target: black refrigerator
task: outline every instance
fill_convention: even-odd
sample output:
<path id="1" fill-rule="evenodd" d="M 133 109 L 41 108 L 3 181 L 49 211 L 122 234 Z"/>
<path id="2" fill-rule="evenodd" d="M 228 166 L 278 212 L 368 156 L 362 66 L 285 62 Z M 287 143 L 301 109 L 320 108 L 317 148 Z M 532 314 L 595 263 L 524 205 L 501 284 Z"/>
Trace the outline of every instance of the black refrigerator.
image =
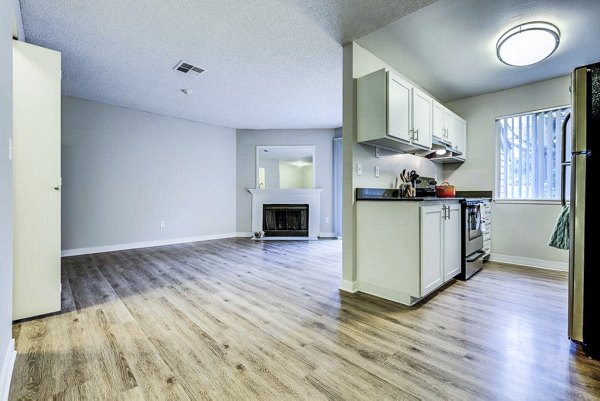
<path id="1" fill-rule="evenodd" d="M 600 63 L 575 69 L 572 75 L 571 92 L 572 96 L 571 127 L 571 141 L 570 154 L 563 154 L 563 177 L 567 178 L 565 172 L 570 170 L 570 239 L 569 262 L 569 338 L 582 344 L 587 355 L 600 360 L 600 320 L 598 316 L 600 303 L 600 260 L 596 260 L 595 252 L 600 248 L 600 243 L 595 242 L 596 234 L 600 228 L 599 210 L 595 204 L 599 199 L 593 199 L 595 190 L 600 181 Z M 563 178 L 562 200 L 564 205 L 565 184 L 568 180 Z"/>

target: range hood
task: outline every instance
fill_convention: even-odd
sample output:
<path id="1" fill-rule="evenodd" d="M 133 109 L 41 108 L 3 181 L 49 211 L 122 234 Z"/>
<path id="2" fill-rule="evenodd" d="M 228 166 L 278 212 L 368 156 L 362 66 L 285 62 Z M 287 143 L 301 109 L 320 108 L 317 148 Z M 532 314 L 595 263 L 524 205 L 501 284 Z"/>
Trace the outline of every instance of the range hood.
<path id="1" fill-rule="evenodd" d="M 461 162 L 465 160 L 462 156 L 462 152 L 452 148 L 451 144 L 444 141 L 436 138 L 432 138 L 432 149 L 424 153 L 420 153 L 419 155 L 435 162 L 448 163 Z"/>

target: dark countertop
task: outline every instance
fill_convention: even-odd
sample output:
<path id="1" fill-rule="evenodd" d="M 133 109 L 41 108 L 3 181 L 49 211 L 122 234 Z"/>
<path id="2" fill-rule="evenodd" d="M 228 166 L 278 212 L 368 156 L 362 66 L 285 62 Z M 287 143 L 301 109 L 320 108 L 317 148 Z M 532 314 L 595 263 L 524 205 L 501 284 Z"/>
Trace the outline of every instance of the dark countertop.
<path id="1" fill-rule="evenodd" d="M 399 197 L 399 189 L 367 188 L 356 188 L 356 200 L 366 201 L 445 201 L 452 200 L 457 201 L 464 200 L 464 197 L 443 198 L 439 197 L 415 197 L 413 198 Z"/>
<path id="2" fill-rule="evenodd" d="M 489 191 L 456 191 L 456 196 L 466 198 L 487 199 L 491 200 L 492 198 L 492 192 L 491 190 Z"/>

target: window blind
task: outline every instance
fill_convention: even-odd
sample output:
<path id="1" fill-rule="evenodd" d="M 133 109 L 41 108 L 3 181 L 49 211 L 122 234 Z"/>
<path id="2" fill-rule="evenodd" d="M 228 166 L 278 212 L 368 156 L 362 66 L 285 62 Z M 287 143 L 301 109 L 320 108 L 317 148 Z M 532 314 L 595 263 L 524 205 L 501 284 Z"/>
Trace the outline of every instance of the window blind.
<path id="1" fill-rule="evenodd" d="M 564 120 L 570 109 L 566 107 L 557 109 L 501 118 L 497 120 L 497 128 L 499 135 L 498 169 L 497 184 L 497 198 L 504 199 L 547 200 L 560 199 L 560 169 L 562 145 L 561 136 L 561 128 Z"/>

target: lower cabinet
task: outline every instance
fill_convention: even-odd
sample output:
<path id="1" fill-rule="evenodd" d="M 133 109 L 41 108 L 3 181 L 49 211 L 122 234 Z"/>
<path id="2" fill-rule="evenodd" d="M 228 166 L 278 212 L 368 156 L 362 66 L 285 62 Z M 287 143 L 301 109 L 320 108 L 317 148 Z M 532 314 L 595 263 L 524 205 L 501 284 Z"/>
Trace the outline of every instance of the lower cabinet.
<path id="1" fill-rule="evenodd" d="M 444 258 L 444 243 L 443 239 L 444 233 L 443 206 L 441 205 L 421 206 L 421 296 L 426 295 L 443 284 L 444 278 L 443 264 Z"/>
<path id="2" fill-rule="evenodd" d="M 421 296 L 426 295 L 454 277 L 460 273 L 461 265 L 461 256 L 460 219 L 461 213 L 460 204 L 456 204 L 421 206 Z"/>
<path id="3" fill-rule="evenodd" d="M 357 201 L 357 285 L 359 291 L 367 293 L 407 305 L 412 305 L 459 274 L 461 267 L 461 214 L 459 201 L 445 201 L 438 200 L 425 202 L 411 201 Z"/>

